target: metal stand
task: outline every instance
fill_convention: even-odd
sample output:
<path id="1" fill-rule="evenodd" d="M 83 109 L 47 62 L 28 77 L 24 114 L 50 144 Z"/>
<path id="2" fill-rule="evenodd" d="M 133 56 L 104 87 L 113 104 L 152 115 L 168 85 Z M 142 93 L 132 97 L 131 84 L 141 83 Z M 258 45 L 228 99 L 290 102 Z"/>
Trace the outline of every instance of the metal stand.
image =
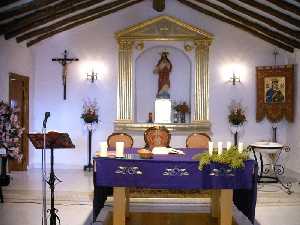
<path id="1" fill-rule="evenodd" d="M 276 154 L 269 154 L 271 157 L 272 163 L 268 164 L 264 164 L 262 154 L 263 153 L 259 152 L 260 164 L 260 171 L 258 177 L 258 183 L 280 183 L 283 188 L 285 189 L 288 194 L 291 194 L 292 183 L 291 182 L 283 183 L 279 177 L 280 176 L 284 174 L 284 166 L 280 164 L 278 164 L 279 156 L 281 155 L 282 151 L 289 152 L 291 147 L 287 146 L 282 146 L 284 147 L 279 147 L 275 148 L 273 147 L 268 149 L 279 149 L 278 150 Z M 258 161 L 256 153 L 255 148 L 263 148 L 267 149 L 269 148 L 267 147 L 258 147 L 251 145 L 247 148 L 252 151 L 256 162 L 258 163 Z M 270 167 L 274 174 L 274 176 L 266 175 L 267 173 L 268 175 L 270 171 Z M 266 168 L 265 166 L 270 166 Z"/>
<path id="2" fill-rule="evenodd" d="M 92 163 L 91 162 L 91 153 L 92 137 L 92 130 L 89 130 L 88 139 L 88 164 L 84 166 L 84 170 L 85 172 L 88 168 L 89 173 L 93 167 Z"/>
<path id="3" fill-rule="evenodd" d="M 0 202 L 3 203 L 4 203 L 3 195 L 2 191 L 2 187 L 0 185 Z"/>
<path id="4" fill-rule="evenodd" d="M 54 150 L 55 149 L 51 148 L 50 163 L 50 177 L 48 181 L 47 182 L 49 185 L 51 193 L 51 206 L 50 211 L 48 208 L 47 212 L 50 212 L 50 225 L 57 225 L 57 219 L 60 225 L 60 220 L 58 216 L 57 215 L 57 211 L 59 211 L 55 208 L 54 203 L 55 199 L 54 195 L 55 191 L 55 182 L 57 181 L 62 182 L 56 176 L 54 172 Z"/>
<path id="5" fill-rule="evenodd" d="M 234 134 L 234 145 L 237 146 L 238 144 L 238 134 L 237 130 Z"/>

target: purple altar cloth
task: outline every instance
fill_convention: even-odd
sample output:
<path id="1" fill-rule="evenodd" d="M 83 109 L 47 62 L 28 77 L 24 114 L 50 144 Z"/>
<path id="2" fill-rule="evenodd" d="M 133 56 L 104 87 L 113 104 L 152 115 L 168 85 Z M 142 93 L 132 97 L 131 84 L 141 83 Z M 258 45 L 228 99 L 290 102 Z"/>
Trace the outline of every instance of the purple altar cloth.
<path id="1" fill-rule="evenodd" d="M 253 189 L 253 177 L 255 165 L 254 160 L 249 160 L 245 162 L 245 168 L 231 170 L 226 166 L 218 164 L 212 164 L 208 166 L 202 171 L 198 170 L 199 162 L 192 159 L 193 156 L 205 150 L 203 149 L 184 149 L 185 155 L 176 155 L 172 154 L 166 155 L 154 155 L 154 159 L 140 159 L 136 153 L 137 149 L 127 149 L 124 158 L 112 158 L 104 157 L 94 158 L 95 170 L 95 182 L 96 186 L 127 187 L 157 188 L 164 189 Z"/>

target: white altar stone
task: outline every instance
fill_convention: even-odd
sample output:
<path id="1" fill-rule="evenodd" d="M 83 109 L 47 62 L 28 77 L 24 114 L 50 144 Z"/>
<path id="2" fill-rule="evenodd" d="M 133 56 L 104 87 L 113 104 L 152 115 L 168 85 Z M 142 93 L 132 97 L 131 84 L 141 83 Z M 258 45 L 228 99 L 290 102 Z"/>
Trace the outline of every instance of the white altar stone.
<path id="1" fill-rule="evenodd" d="M 171 100 L 169 99 L 156 99 L 155 102 L 155 123 L 171 123 Z"/>

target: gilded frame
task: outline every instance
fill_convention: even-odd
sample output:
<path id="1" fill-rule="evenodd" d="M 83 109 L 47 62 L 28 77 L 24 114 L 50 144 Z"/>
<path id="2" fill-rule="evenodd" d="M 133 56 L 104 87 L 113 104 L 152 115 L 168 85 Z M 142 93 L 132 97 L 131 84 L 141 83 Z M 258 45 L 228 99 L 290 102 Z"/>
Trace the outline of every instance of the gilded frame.
<path id="1" fill-rule="evenodd" d="M 194 111 L 192 117 L 192 123 L 199 123 L 199 130 L 210 131 L 209 112 L 209 81 L 208 72 L 209 48 L 214 36 L 198 28 L 194 27 L 179 20 L 174 17 L 168 16 L 160 16 L 127 28 L 116 33 L 115 35 L 118 42 L 119 52 L 119 61 L 117 105 L 117 119 L 115 122 L 115 131 L 118 127 L 125 127 L 121 124 L 134 124 L 134 109 L 133 86 L 133 64 L 132 59 L 133 47 L 138 45 L 139 49 L 143 49 L 144 43 L 146 41 L 179 41 L 184 42 L 188 41 L 192 43 L 195 49 L 195 65 L 194 84 Z M 146 128 L 142 126 L 144 130 Z"/>

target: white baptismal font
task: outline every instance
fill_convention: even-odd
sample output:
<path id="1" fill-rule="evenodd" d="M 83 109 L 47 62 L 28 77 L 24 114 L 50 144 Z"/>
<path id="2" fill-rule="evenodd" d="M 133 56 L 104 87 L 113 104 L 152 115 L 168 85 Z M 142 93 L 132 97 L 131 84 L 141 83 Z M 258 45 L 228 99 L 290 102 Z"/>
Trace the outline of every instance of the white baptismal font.
<path id="1" fill-rule="evenodd" d="M 117 119 L 115 122 L 115 131 L 123 132 L 138 131 L 143 131 L 149 127 L 156 125 L 162 125 L 167 127 L 170 131 L 191 132 L 204 132 L 209 133 L 210 129 L 208 95 L 209 86 L 208 81 L 208 67 L 209 47 L 212 41 L 212 35 L 198 28 L 185 23 L 173 17 L 167 16 L 160 16 L 130 27 L 115 34 L 119 45 L 119 66 L 118 83 L 117 106 Z M 144 51 L 144 42 L 148 41 L 161 42 L 178 42 L 182 43 L 183 51 L 189 51 L 189 55 L 194 54 L 194 60 L 191 60 L 193 69 L 190 96 L 191 100 L 190 105 L 190 122 L 186 123 L 172 123 L 172 102 L 177 101 L 171 97 L 169 92 L 170 84 L 169 75 L 172 69 L 171 63 L 168 59 L 168 51 L 160 52 L 161 58 L 156 66 L 155 71 L 158 75 L 158 90 L 156 96 L 154 114 L 154 123 L 141 123 L 136 121 L 134 91 L 136 87 L 134 82 L 135 78 L 134 69 L 133 51 Z M 190 43 L 190 48 L 186 48 L 186 43 Z"/>

